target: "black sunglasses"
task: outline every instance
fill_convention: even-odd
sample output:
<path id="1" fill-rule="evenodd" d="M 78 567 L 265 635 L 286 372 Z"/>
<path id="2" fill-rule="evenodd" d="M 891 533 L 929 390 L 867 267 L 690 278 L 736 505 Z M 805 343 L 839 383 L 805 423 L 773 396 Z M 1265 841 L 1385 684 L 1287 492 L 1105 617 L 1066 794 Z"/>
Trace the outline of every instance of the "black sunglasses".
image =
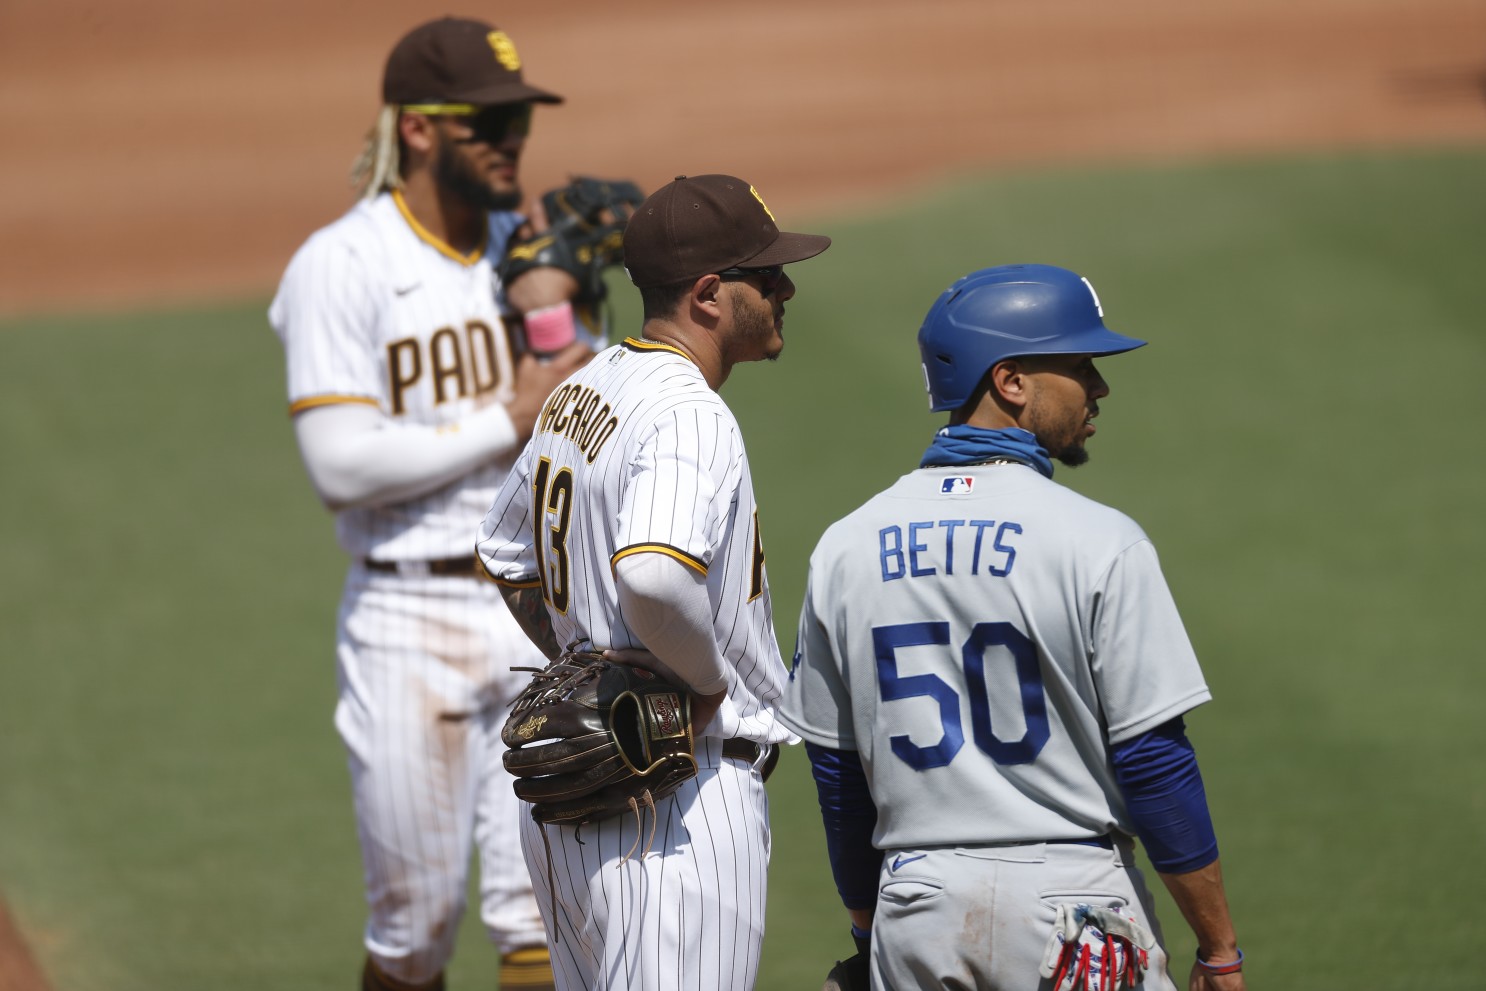
<path id="1" fill-rule="evenodd" d="M 778 288 L 783 279 L 784 269 L 783 264 L 756 268 L 732 267 L 716 273 L 724 279 L 739 279 L 753 277 L 758 277 L 761 281 L 761 298 L 768 299 Z"/>
<path id="2" fill-rule="evenodd" d="M 465 104 L 412 104 L 403 106 L 402 110 L 457 119 L 472 132 L 469 136 L 455 139 L 458 143 L 471 143 L 481 141 L 497 145 L 511 136 L 524 137 L 529 136 L 534 108 L 530 102 L 484 106 Z"/>

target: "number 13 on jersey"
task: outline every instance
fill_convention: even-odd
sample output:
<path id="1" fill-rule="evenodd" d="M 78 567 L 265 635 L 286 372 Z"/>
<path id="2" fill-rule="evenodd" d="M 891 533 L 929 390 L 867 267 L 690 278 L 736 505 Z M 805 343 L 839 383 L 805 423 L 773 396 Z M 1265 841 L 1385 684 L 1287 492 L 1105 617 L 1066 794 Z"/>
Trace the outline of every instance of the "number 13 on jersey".
<path id="1" fill-rule="evenodd" d="M 534 542 L 538 573 L 544 598 L 549 607 L 565 615 L 570 601 L 570 560 L 567 546 L 572 513 L 573 473 L 569 467 L 561 466 L 554 471 L 550 458 L 542 457 L 532 480 L 533 498 Z M 556 518 L 554 522 L 543 527 L 549 513 Z"/>

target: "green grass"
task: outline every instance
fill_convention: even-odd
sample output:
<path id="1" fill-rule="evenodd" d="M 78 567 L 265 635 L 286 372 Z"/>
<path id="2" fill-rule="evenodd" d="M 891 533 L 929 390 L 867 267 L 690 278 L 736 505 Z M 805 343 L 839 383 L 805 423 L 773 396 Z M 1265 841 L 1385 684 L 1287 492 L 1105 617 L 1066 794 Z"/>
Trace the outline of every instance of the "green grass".
<path id="1" fill-rule="evenodd" d="M 759 496 L 778 629 L 788 653 L 809 551 L 823 527 L 915 464 L 938 420 L 928 415 L 912 336 L 937 292 L 968 269 L 1012 260 L 1061 263 L 1093 278 L 1112 326 L 1153 346 L 1101 363 L 1111 385 L 1089 466 L 1058 478 L 1133 515 L 1153 537 L 1217 699 L 1190 719 L 1217 820 L 1229 889 L 1256 988 L 1475 988 L 1473 902 L 1486 874 L 1476 845 L 1486 831 L 1486 731 L 1473 711 L 1486 686 L 1470 618 L 1483 589 L 1486 483 L 1478 431 L 1486 415 L 1486 330 L 1479 299 L 1486 233 L 1486 150 L 1451 151 L 1140 170 L 1023 174 L 954 187 L 888 217 L 784 222 L 834 235 L 833 249 L 796 269 L 782 362 L 738 369 L 724 391 L 745 425 Z M 361 890 L 343 755 L 333 731 L 333 617 L 343 561 L 302 473 L 284 410 L 281 354 L 257 303 L 218 310 L 102 319 L 32 319 L 0 325 L 0 553 L 0 630 L 0 886 L 60 991 L 350 988 L 360 958 Z M 775 830 L 770 927 L 760 988 L 810 987 L 850 945 L 827 867 L 805 761 L 791 751 L 771 785 Z M 467 918 L 452 987 L 494 987 L 494 955 Z M 1173 956 L 1188 959 L 1192 940 L 1162 899 Z M 635 301 L 620 291 L 619 326 L 634 327 Z"/>

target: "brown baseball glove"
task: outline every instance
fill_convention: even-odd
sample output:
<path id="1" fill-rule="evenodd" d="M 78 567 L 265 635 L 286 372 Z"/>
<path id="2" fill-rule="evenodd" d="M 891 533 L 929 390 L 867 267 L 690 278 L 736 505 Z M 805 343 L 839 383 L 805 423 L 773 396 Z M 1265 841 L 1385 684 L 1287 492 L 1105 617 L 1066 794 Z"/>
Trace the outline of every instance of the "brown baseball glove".
<path id="1" fill-rule="evenodd" d="M 608 295 L 602 276 L 604 269 L 622 263 L 622 236 L 628 219 L 645 198 L 640 188 L 632 181 L 576 176 L 566 186 L 548 191 L 541 199 L 548 225 L 547 231 L 519 238 L 509 244 L 499 272 L 505 285 L 532 268 L 547 266 L 559 268 L 573 275 L 580 285 L 574 303 L 592 308 Z"/>
<path id="2" fill-rule="evenodd" d="M 609 661 L 595 653 L 570 651 L 537 672 L 515 703 L 502 732 L 505 766 L 515 777 L 515 795 L 532 804 L 532 817 L 542 823 L 580 824 L 639 809 L 670 793 L 696 774 L 689 691 L 641 668 Z"/>

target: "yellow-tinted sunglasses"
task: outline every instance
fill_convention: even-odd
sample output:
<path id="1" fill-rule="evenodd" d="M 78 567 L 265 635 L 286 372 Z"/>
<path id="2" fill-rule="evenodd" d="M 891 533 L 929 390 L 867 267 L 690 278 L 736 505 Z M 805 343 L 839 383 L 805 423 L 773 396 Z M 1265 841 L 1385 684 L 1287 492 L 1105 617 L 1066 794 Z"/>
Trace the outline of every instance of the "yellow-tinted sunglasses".
<path id="1" fill-rule="evenodd" d="M 429 115 L 464 118 L 464 123 L 473 132 L 470 138 L 460 140 L 469 142 L 480 141 L 497 144 L 511 137 L 526 137 L 530 132 L 533 110 L 531 102 L 483 106 L 464 103 L 435 103 L 405 104 L 400 107 L 402 111 Z"/>

